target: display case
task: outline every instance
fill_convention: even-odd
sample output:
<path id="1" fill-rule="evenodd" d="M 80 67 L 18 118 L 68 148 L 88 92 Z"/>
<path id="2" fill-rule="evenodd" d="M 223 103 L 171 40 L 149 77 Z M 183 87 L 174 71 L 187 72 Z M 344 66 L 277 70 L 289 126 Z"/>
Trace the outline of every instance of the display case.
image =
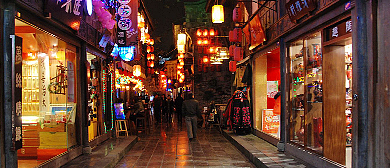
<path id="1" fill-rule="evenodd" d="M 321 33 L 317 32 L 306 37 L 292 42 L 289 47 L 290 67 L 290 75 L 291 79 L 290 90 L 290 113 L 289 117 L 290 127 L 290 141 L 300 145 L 305 146 L 315 151 L 321 153 L 323 144 L 322 123 L 322 63 L 321 40 Z"/>

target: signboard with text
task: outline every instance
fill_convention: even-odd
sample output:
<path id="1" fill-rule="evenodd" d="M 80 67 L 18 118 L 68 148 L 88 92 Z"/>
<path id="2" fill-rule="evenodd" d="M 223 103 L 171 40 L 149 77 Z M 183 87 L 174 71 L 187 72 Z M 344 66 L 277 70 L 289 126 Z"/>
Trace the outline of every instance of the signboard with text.
<path id="1" fill-rule="evenodd" d="M 273 109 L 263 109 L 262 112 L 262 131 L 266 133 L 273 133 L 273 134 L 278 132 L 278 129 L 280 125 L 279 115 L 275 115 L 273 112 Z"/>
<path id="2" fill-rule="evenodd" d="M 138 22 L 137 17 L 138 19 L 138 12 L 137 14 L 138 8 L 138 1 L 132 0 L 119 0 L 118 15 L 119 18 L 117 22 L 118 27 L 117 32 L 117 43 L 119 47 L 134 45 L 137 43 L 138 33 Z"/>
<path id="3" fill-rule="evenodd" d="M 12 92 L 13 93 L 12 98 L 12 105 L 13 103 L 12 112 L 12 145 L 12 149 L 16 151 L 17 150 L 21 148 L 22 148 L 22 38 L 14 35 L 11 36 L 12 42 L 12 61 L 14 65 L 13 71 Z"/>
<path id="4" fill-rule="evenodd" d="M 349 20 L 342 21 L 342 22 L 338 24 L 325 29 L 324 31 L 325 35 L 325 41 L 329 41 L 339 37 L 343 36 L 347 34 L 351 34 L 352 32 L 352 23 L 351 19 L 347 19 Z"/>
<path id="5" fill-rule="evenodd" d="M 80 22 L 84 7 L 84 1 L 86 0 L 47 0 L 47 2 L 45 5 L 45 12 L 51 13 L 50 14 L 50 16 L 55 19 L 65 24 L 75 30 L 78 30 L 80 26 Z"/>
<path id="6" fill-rule="evenodd" d="M 287 3 L 286 4 L 286 9 L 291 21 L 295 23 L 296 23 L 296 21 L 315 9 L 316 9 L 317 4 L 316 0 L 291 0 Z"/>

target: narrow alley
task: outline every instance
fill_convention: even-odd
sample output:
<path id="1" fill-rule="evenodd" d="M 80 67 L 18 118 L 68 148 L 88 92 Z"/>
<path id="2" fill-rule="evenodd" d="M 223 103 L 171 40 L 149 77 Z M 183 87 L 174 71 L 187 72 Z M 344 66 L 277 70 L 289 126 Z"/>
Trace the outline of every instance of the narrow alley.
<path id="1" fill-rule="evenodd" d="M 116 166 L 118 168 L 146 167 L 150 168 L 157 167 L 233 167 L 255 167 L 226 139 L 215 129 L 198 129 L 198 137 L 190 142 L 187 136 L 186 128 L 184 125 L 181 127 L 174 124 L 171 127 L 164 123 L 151 130 L 151 134 L 141 134 L 137 143 L 124 157 Z"/>

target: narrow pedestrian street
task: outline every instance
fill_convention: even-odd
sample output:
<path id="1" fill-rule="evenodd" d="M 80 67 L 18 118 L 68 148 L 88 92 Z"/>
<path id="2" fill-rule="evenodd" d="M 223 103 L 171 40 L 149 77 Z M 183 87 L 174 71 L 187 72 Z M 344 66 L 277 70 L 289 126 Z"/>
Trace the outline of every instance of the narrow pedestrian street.
<path id="1" fill-rule="evenodd" d="M 198 133 L 197 138 L 191 141 L 188 140 L 185 124 L 183 122 L 183 126 L 178 126 L 174 123 L 168 126 L 165 122 L 157 126 L 151 130 L 150 134 L 140 134 L 138 143 L 123 157 L 116 167 L 119 168 L 131 168 L 146 167 L 150 168 L 159 167 L 235 167 L 255 167 L 226 139 L 215 129 L 202 128 L 198 129 Z"/>

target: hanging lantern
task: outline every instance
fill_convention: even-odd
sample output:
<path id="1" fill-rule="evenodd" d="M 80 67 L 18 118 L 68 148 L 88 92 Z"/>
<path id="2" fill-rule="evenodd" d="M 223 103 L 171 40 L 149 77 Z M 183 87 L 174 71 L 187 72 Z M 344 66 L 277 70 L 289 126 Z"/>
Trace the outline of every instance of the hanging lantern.
<path id="1" fill-rule="evenodd" d="M 137 77 L 140 76 L 141 76 L 141 65 L 134 65 L 133 68 L 133 75 Z"/>
<path id="2" fill-rule="evenodd" d="M 203 41 L 203 45 L 208 45 L 209 43 L 208 39 L 204 39 Z"/>
<path id="3" fill-rule="evenodd" d="M 234 50 L 236 46 L 234 45 L 230 45 L 229 50 L 229 55 L 232 56 L 233 56 Z"/>
<path id="4" fill-rule="evenodd" d="M 222 5 L 214 5 L 212 8 L 212 22 L 215 23 L 223 23 L 224 21 L 224 10 Z"/>
<path id="5" fill-rule="evenodd" d="M 155 59 L 155 55 L 153 54 L 150 55 L 150 60 L 154 60 Z"/>
<path id="6" fill-rule="evenodd" d="M 185 45 L 186 43 L 186 34 L 182 33 L 180 33 L 179 35 L 178 33 L 177 45 Z"/>
<path id="7" fill-rule="evenodd" d="M 234 60 L 237 61 L 241 61 L 243 58 L 243 52 L 241 47 L 235 47 L 234 52 Z"/>
<path id="8" fill-rule="evenodd" d="M 208 56 L 203 56 L 203 63 L 206 64 L 209 62 Z"/>
<path id="9" fill-rule="evenodd" d="M 147 54 L 147 60 L 151 60 L 151 54 Z"/>
<path id="10" fill-rule="evenodd" d="M 240 22 L 242 18 L 242 12 L 239 7 L 235 7 L 233 11 L 233 21 L 236 22 Z"/>
<path id="11" fill-rule="evenodd" d="M 202 45 L 202 41 L 203 43 L 202 39 L 198 39 L 197 42 L 198 45 Z"/>
<path id="12" fill-rule="evenodd" d="M 208 36 L 208 30 L 206 28 L 203 32 L 203 36 Z"/>
<path id="13" fill-rule="evenodd" d="M 196 35 L 199 37 L 202 35 L 202 30 L 201 29 L 197 29 Z"/>
<path id="14" fill-rule="evenodd" d="M 144 37 L 145 35 L 145 40 L 149 40 L 150 39 L 150 35 L 148 33 L 145 33 Z"/>
<path id="15" fill-rule="evenodd" d="M 230 61 L 229 64 L 229 71 L 231 72 L 235 72 L 236 70 L 236 63 L 238 62 L 234 61 Z"/>
<path id="16" fill-rule="evenodd" d="M 216 34 L 213 28 L 211 28 L 209 32 L 210 36 L 215 36 Z"/>
<path id="17" fill-rule="evenodd" d="M 233 31 L 229 31 L 229 40 L 230 42 L 234 42 L 237 40 L 233 38 L 236 36 L 234 36 Z"/>
<path id="18" fill-rule="evenodd" d="M 235 28 L 233 31 L 233 32 L 236 37 L 235 36 L 236 41 L 234 42 L 241 42 L 242 40 L 242 36 L 241 32 L 242 32 L 241 28 Z"/>
<path id="19" fill-rule="evenodd" d="M 213 46 L 209 48 L 209 52 L 210 54 L 214 54 L 216 50 L 216 47 L 213 47 Z"/>
<path id="20" fill-rule="evenodd" d="M 150 39 L 149 42 L 150 45 L 154 45 L 154 39 Z"/>
<path id="21" fill-rule="evenodd" d="M 228 48 L 226 47 L 219 47 L 217 50 L 217 55 L 219 55 L 219 58 L 222 59 L 229 59 L 229 57 Z"/>
<path id="22" fill-rule="evenodd" d="M 151 51 L 151 46 L 147 46 L 147 52 L 150 53 Z"/>
<path id="23" fill-rule="evenodd" d="M 154 66 L 154 61 L 150 61 L 150 67 L 153 68 Z"/>

